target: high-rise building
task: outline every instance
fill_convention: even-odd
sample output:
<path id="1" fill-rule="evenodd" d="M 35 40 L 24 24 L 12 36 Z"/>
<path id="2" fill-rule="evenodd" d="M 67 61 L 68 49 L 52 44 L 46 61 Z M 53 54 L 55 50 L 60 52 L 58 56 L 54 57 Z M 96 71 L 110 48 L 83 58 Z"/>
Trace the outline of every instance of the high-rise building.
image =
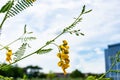
<path id="1" fill-rule="evenodd" d="M 106 48 L 105 51 L 105 66 L 107 72 L 111 67 L 115 57 L 116 57 L 116 52 L 117 54 L 119 50 L 120 52 L 120 43 L 117 44 L 109 45 L 108 46 L 107 50 Z M 113 80 L 120 80 L 120 73 L 110 72 L 106 75 L 106 77 L 113 78 Z M 114 70 L 120 70 L 120 63 L 118 63 L 111 69 Z"/>

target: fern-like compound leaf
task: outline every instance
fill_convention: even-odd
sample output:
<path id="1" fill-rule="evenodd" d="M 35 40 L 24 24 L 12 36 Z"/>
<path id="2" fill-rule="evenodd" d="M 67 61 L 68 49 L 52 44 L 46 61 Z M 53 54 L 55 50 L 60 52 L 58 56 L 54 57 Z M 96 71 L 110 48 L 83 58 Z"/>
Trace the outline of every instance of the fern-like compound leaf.
<path id="1" fill-rule="evenodd" d="M 19 60 L 24 54 L 26 49 L 27 43 L 23 43 L 19 49 L 13 54 L 14 56 L 14 60 Z"/>
<path id="2" fill-rule="evenodd" d="M 10 9 L 7 15 L 7 17 L 12 17 L 16 15 L 27 8 L 31 6 L 32 6 L 33 2 L 32 0 L 26 1 L 28 0 L 18 0 L 16 4 Z"/>

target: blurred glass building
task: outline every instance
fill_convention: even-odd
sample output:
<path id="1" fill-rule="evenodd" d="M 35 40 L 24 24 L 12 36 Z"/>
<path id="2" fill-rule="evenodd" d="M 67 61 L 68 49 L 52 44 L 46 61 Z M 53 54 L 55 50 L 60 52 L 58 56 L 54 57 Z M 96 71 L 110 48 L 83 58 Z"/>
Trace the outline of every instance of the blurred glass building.
<path id="1" fill-rule="evenodd" d="M 120 43 L 117 44 L 109 45 L 108 46 L 107 50 L 106 48 L 105 51 L 105 64 L 106 72 L 110 69 L 115 57 L 116 57 L 116 52 L 117 54 L 119 50 L 120 52 Z M 120 73 L 112 72 L 110 72 L 105 76 L 111 78 L 114 80 L 120 80 Z M 120 70 L 120 62 L 116 64 L 112 69 L 113 71 L 116 70 Z"/>

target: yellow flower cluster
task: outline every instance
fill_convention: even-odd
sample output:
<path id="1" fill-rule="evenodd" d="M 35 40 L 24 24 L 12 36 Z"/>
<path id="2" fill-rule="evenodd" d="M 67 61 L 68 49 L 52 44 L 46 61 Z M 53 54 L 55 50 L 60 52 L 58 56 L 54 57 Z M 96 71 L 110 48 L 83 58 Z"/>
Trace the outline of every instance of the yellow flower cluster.
<path id="1" fill-rule="evenodd" d="M 12 54 L 12 50 L 7 50 L 6 57 L 6 61 L 10 63 L 11 63 L 12 59 L 11 58 Z"/>
<path id="2" fill-rule="evenodd" d="M 66 71 L 66 70 L 69 66 L 69 61 L 70 63 L 69 57 L 68 53 L 69 55 L 69 49 L 68 42 L 65 40 L 63 40 L 63 44 L 59 46 L 60 50 L 59 54 L 58 52 L 57 55 L 60 59 L 59 63 L 58 61 L 58 66 L 61 67 L 64 73 L 65 76 L 67 72 Z"/>

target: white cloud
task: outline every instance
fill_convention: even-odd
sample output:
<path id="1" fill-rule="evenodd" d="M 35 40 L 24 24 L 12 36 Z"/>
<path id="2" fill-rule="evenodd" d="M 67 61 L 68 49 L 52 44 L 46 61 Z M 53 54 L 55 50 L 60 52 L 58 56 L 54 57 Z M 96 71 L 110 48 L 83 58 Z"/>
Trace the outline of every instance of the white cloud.
<path id="1" fill-rule="evenodd" d="M 77 69 L 78 69 L 83 72 L 86 73 L 92 72 L 95 73 L 101 73 L 105 72 L 105 71 L 104 65 L 105 67 L 104 63 L 105 65 L 104 60 L 104 56 L 99 54 L 98 56 L 102 56 L 100 57 L 93 57 L 97 54 L 91 53 L 86 54 L 82 53 L 84 54 L 80 53 L 78 54 L 72 53 L 70 54 L 71 58 L 71 68 L 70 66 L 71 70 L 71 71 Z M 96 67 L 99 66 L 99 68 Z"/>
<path id="2" fill-rule="evenodd" d="M 95 48 L 94 50 L 96 54 L 104 54 L 103 50 L 102 50 L 99 48 Z"/>

